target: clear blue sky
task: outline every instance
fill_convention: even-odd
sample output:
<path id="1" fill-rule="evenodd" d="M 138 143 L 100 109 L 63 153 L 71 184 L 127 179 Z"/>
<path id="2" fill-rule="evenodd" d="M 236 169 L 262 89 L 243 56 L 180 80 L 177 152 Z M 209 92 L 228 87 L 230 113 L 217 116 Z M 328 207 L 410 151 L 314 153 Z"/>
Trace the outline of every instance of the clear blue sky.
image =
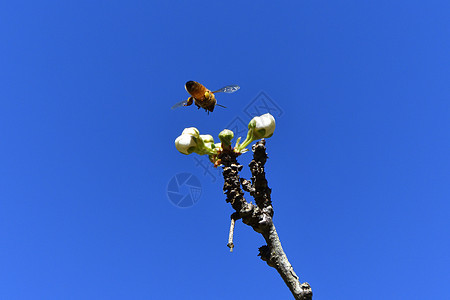
<path id="1" fill-rule="evenodd" d="M 176 152 L 173 141 L 185 127 L 196 126 L 201 132 L 216 135 L 236 117 L 249 121 L 243 110 L 263 90 L 282 110 L 274 136 L 268 140 L 267 174 L 273 197 L 276 225 L 285 250 L 300 279 L 311 283 L 316 299 L 450 299 L 450 203 L 450 5 L 448 1 L 292 1 L 228 2 L 210 1 L 2 1 L 0 11 L 0 299 L 290 299 L 291 295 L 276 272 L 256 256 L 264 240 L 239 221 L 235 234 L 235 252 L 230 254 L 226 246 L 231 208 L 222 192 L 222 179 L 205 175 L 192 158 Z M 227 109 L 217 108 L 211 116 L 192 107 L 171 111 L 171 105 L 188 97 L 183 84 L 188 80 L 200 81 L 212 89 L 238 83 L 242 89 L 231 95 L 218 95 L 219 100 Z M 174 174 L 190 172 L 200 180 L 203 194 L 196 205 L 181 210 L 168 201 L 167 186 Z M 248 153 L 241 160 L 245 166 L 252 154 Z M 249 176 L 246 165 L 242 176 Z"/>

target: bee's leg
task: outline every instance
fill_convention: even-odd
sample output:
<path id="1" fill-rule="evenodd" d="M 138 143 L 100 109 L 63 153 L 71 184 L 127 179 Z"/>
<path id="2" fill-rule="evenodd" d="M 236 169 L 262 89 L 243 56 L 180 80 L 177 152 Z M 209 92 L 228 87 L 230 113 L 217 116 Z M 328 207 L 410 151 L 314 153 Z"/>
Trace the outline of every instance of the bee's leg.
<path id="1" fill-rule="evenodd" d="M 185 106 L 189 106 L 193 104 L 193 97 L 189 97 L 187 101 L 184 105 Z"/>

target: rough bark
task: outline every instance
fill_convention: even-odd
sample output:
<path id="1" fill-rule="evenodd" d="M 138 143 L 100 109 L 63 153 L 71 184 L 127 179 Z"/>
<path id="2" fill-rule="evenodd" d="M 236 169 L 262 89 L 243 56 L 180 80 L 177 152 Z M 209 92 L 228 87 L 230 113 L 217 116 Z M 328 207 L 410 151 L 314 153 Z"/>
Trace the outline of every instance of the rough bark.
<path id="1" fill-rule="evenodd" d="M 271 190 L 268 186 L 264 167 L 267 159 L 267 155 L 265 145 L 265 140 L 263 139 L 252 146 L 253 158 L 249 165 L 252 174 L 251 181 L 240 178 L 239 173 L 242 169 L 242 165 L 239 164 L 236 159 L 238 155 L 231 151 L 226 151 L 221 154 L 220 157 L 223 168 L 224 186 L 224 192 L 227 197 L 226 201 L 230 203 L 235 211 L 231 217 L 234 220 L 242 219 L 243 223 L 249 225 L 257 232 L 262 234 L 267 244 L 259 248 L 259 256 L 270 266 L 276 269 L 290 290 L 295 299 L 307 300 L 312 299 L 312 291 L 310 285 L 306 282 L 301 284 L 298 277 L 294 271 L 283 250 L 272 219 L 274 213 L 273 211 L 271 197 Z M 246 201 L 242 188 L 249 193 L 255 199 L 255 205 Z"/>

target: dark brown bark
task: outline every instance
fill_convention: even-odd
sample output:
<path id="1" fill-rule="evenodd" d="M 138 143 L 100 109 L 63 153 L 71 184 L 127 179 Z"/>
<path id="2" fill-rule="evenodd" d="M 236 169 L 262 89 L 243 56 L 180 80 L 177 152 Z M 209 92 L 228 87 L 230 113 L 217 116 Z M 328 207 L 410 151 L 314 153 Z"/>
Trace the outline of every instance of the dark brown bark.
<path id="1" fill-rule="evenodd" d="M 284 252 L 273 222 L 273 211 L 271 197 L 271 190 L 268 186 L 264 168 L 267 158 L 265 142 L 263 138 L 252 147 L 253 153 L 253 159 L 249 164 L 252 174 L 251 181 L 240 178 L 239 173 L 242 169 L 242 165 L 239 164 L 236 159 L 238 155 L 231 151 L 223 152 L 220 157 L 223 168 L 224 184 L 224 192 L 227 196 L 226 201 L 230 203 L 235 211 L 231 217 L 235 220 L 242 219 L 243 223 L 249 225 L 257 232 L 262 234 L 267 244 L 259 248 L 259 256 L 270 266 L 276 269 L 290 290 L 295 299 L 307 300 L 312 299 L 312 291 L 310 285 L 306 282 L 301 284 L 298 277 L 295 273 Z M 254 198 L 256 205 L 246 201 L 242 188 L 246 191 Z"/>

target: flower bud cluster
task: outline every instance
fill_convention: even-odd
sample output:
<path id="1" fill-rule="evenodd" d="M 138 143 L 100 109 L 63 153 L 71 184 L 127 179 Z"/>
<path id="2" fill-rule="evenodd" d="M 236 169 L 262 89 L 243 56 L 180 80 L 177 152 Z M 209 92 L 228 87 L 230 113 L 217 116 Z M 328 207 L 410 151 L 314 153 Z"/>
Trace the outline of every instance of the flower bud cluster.
<path id="1" fill-rule="evenodd" d="M 184 129 L 182 133 L 175 141 L 175 145 L 178 151 L 186 155 L 193 153 L 196 153 L 200 155 L 208 155 L 211 161 L 216 165 L 220 162 L 217 158 L 220 153 L 226 151 L 233 151 L 239 154 L 249 151 L 245 148 L 253 141 L 263 138 L 268 138 L 273 135 L 275 128 L 275 118 L 270 114 L 268 113 L 261 116 L 253 118 L 248 125 L 248 130 L 247 137 L 244 142 L 240 143 L 241 138 L 239 137 L 236 142 L 235 147 L 231 147 L 231 142 L 234 137 L 234 134 L 231 130 L 225 129 L 219 134 L 220 143 L 214 143 L 214 138 L 210 135 L 200 135 L 200 134 L 197 128 L 192 127 Z"/>
<path id="2" fill-rule="evenodd" d="M 195 152 L 200 155 L 209 154 L 213 154 L 217 153 L 213 150 L 215 147 L 213 137 L 210 135 L 200 135 L 198 130 L 194 127 L 190 127 L 183 130 L 182 134 L 175 140 L 175 145 L 178 151 L 186 155 L 190 154 Z"/>

